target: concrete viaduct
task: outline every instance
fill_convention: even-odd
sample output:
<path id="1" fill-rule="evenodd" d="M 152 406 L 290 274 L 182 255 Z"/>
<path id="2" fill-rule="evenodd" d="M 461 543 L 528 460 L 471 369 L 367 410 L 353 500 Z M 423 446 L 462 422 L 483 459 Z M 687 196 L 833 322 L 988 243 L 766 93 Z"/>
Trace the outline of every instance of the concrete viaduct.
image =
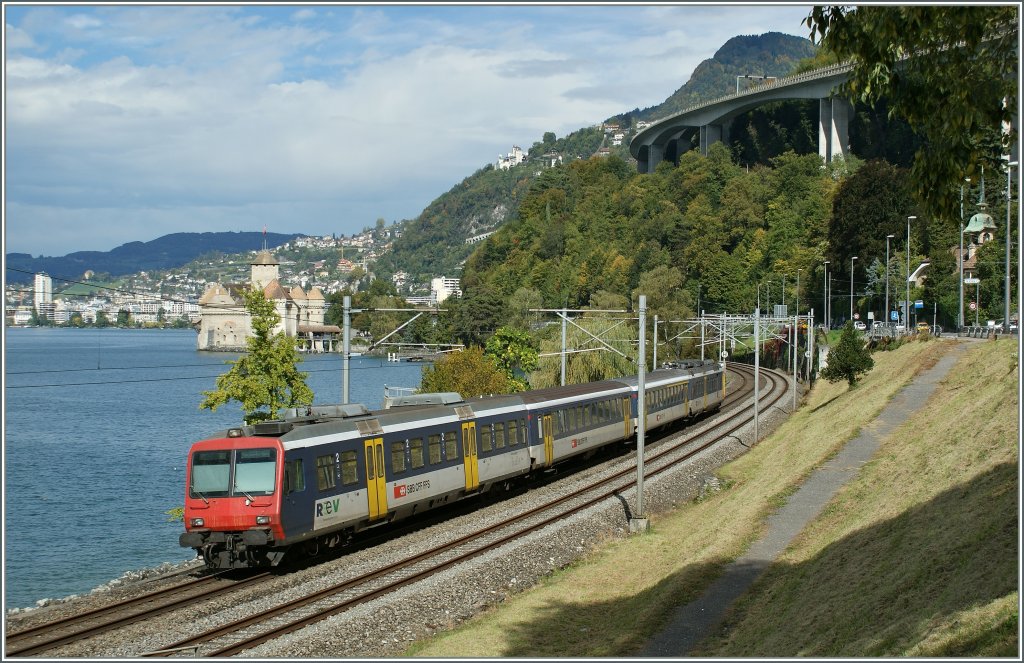
<path id="1" fill-rule="evenodd" d="M 699 136 L 699 150 L 706 156 L 709 145 L 720 141 L 729 142 L 728 130 L 733 119 L 761 105 L 777 101 L 797 99 L 819 99 L 819 153 L 825 161 L 831 161 L 840 156 L 845 156 L 849 142 L 848 129 L 852 106 L 847 100 L 834 95 L 835 88 L 848 79 L 852 68 L 852 64 L 839 64 L 776 80 L 772 83 L 760 85 L 688 108 L 679 113 L 656 122 L 637 134 L 630 143 L 630 153 L 637 160 L 639 173 L 651 173 L 663 159 L 677 163 L 681 155 L 692 147 L 695 136 Z"/>

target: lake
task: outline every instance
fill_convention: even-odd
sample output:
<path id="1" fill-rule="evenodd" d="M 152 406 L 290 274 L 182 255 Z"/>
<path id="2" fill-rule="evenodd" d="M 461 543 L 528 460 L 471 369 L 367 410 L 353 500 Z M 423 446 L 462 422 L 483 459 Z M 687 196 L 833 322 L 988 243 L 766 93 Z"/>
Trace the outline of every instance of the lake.
<path id="1" fill-rule="evenodd" d="M 177 545 L 183 524 L 169 521 L 165 511 L 184 504 L 185 459 L 191 442 L 241 422 L 241 409 L 233 402 L 213 412 L 199 409 L 201 391 L 215 388 L 215 378 L 227 370 L 224 361 L 237 358 L 237 354 L 197 351 L 194 330 L 159 330 L 6 328 L 4 338 L 4 609 L 33 606 L 38 600 L 85 593 L 131 571 L 194 559 L 194 551 Z M 353 357 L 350 363 L 350 399 L 372 409 L 381 407 L 385 387 L 418 387 L 423 364 L 388 362 L 380 358 Z M 342 391 L 341 356 L 311 354 L 300 364 L 318 404 L 340 403 Z"/>

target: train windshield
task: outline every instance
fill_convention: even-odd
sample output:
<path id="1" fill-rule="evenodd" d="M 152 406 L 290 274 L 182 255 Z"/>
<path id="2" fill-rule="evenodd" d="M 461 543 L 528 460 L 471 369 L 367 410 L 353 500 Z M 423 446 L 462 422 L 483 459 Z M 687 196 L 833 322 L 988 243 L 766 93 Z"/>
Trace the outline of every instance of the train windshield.
<path id="1" fill-rule="evenodd" d="M 190 489 L 190 497 L 197 498 L 240 496 L 250 497 L 271 495 L 274 491 L 276 472 L 276 450 L 272 448 L 247 449 L 210 451 L 199 451 L 193 454 Z"/>

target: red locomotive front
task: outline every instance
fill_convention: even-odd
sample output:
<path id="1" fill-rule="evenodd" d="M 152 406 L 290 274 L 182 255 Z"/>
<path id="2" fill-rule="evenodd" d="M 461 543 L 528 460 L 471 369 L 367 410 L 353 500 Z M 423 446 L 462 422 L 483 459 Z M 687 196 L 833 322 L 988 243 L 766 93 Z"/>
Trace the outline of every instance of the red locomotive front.
<path id="1" fill-rule="evenodd" d="M 179 537 L 180 546 L 194 548 L 204 559 L 208 566 L 216 568 L 242 568 L 277 563 L 284 553 L 273 550 L 274 542 L 284 540 L 280 512 L 283 449 L 279 440 L 265 437 L 229 437 L 199 441 L 191 447 L 188 461 L 184 515 L 186 532 Z"/>

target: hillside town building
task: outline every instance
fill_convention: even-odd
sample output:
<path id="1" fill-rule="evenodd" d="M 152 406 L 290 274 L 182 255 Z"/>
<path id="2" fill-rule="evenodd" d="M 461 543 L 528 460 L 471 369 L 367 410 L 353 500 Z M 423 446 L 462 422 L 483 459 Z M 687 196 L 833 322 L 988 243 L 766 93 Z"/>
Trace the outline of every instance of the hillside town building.
<path id="1" fill-rule="evenodd" d="M 513 146 L 513 150 L 505 156 L 499 155 L 496 165 L 497 168 L 505 170 L 517 165 L 523 163 L 527 160 L 527 155 L 523 152 L 519 146 Z"/>
<path id="2" fill-rule="evenodd" d="M 279 263 L 269 251 L 264 248 L 251 263 L 250 283 L 234 284 L 212 283 L 199 301 L 201 319 L 198 327 L 197 350 L 245 352 L 247 339 L 252 335 L 251 316 L 244 306 L 244 291 L 248 288 L 259 288 L 273 304 L 281 319 L 273 331 L 298 339 L 299 351 L 314 352 L 331 352 L 336 348 L 342 331 L 339 327 L 324 324 L 326 302 L 323 293 L 315 286 L 308 293 L 298 286 L 287 290 L 279 281 Z"/>

